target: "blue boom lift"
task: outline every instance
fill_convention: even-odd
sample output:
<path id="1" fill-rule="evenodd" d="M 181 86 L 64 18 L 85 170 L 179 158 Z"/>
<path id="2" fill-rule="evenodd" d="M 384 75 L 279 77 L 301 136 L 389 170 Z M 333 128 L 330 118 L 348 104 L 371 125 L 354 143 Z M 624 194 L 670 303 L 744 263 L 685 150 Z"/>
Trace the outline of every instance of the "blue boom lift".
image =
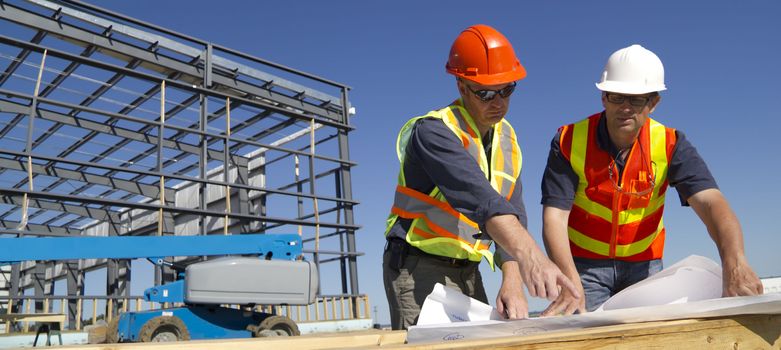
<path id="1" fill-rule="evenodd" d="M 198 339 L 264 337 L 269 336 L 291 336 L 300 334 L 298 327 L 293 320 L 285 316 L 223 307 L 224 304 L 255 305 L 307 305 L 314 302 L 318 285 L 317 270 L 313 263 L 302 260 L 302 242 L 297 234 L 243 234 L 237 235 L 180 236 L 49 237 L 41 238 L 5 238 L 0 240 L 0 265 L 25 261 L 90 259 L 95 258 L 125 259 L 146 258 L 158 265 L 170 266 L 179 273 L 175 282 L 149 288 L 144 293 L 145 300 L 153 302 L 184 303 L 182 307 L 167 308 L 123 313 L 109 324 L 107 338 L 108 342 L 153 342 Z M 221 256 L 240 255 L 244 256 L 223 257 L 182 267 L 164 259 L 168 257 L 181 256 Z"/>

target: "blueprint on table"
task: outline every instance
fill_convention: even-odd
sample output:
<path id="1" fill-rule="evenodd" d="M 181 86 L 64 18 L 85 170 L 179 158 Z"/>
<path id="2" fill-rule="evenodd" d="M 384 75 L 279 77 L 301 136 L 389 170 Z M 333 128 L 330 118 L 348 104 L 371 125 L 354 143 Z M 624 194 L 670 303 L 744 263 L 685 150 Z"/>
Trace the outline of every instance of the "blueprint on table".
<path id="1" fill-rule="evenodd" d="M 408 329 L 407 339 L 408 343 L 437 342 L 447 340 L 491 338 L 533 334 L 549 331 L 585 328 L 618 324 L 694 318 L 758 314 L 781 314 L 781 293 L 769 294 L 758 296 L 721 298 L 721 271 L 716 263 L 700 256 L 691 256 L 652 277 L 618 293 L 603 305 L 604 310 L 578 315 L 547 317 L 508 321 L 492 319 L 493 313 L 484 311 L 468 313 L 468 305 L 477 305 L 477 301 L 464 302 L 465 296 L 453 298 L 453 290 L 444 289 L 446 293 L 432 298 L 428 309 L 441 314 L 420 316 L 430 324 L 419 324 Z M 435 323 L 431 320 L 443 320 L 444 323 Z M 466 322 L 451 322 L 462 319 Z"/>

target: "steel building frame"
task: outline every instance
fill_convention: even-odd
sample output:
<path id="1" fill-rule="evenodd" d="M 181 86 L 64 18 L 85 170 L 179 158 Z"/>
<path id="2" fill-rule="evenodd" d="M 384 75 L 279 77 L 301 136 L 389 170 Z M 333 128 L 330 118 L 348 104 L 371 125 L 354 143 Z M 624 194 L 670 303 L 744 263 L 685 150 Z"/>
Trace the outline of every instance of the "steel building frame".
<path id="1" fill-rule="evenodd" d="M 19 0 L 0 2 L 0 180 L 0 237 L 91 235 L 189 235 L 296 232 L 303 236 L 305 253 L 325 271 L 333 268 L 341 277 L 339 286 L 321 292 L 359 297 L 355 232 L 351 179 L 348 133 L 353 130 L 347 86 L 78 1 Z M 36 297 L 51 295 L 55 279 L 67 279 L 68 295 L 84 295 L 84 272 L 106 267 L 107 296 L 129 295 L 130 262 L 111 260 L 29 263 L 14 266 L 1 285 L 13 299 L 32 287 Z M 156 268 L 155 283 L 173 280 L 171 270 Z M 75 314 L 75 301 L 69 303 L 71 320 Z M 200 258 L 180 258 L 184 263 Z"/>

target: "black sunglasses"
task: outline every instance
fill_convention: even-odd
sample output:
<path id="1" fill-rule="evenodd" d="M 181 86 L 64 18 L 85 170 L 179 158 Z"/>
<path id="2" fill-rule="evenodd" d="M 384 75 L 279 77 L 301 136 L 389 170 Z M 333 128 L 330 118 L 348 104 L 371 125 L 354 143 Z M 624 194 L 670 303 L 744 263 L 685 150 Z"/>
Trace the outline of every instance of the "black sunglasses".
<path id="1" fill-rule="evenodd" d="M 512 82 L 512 83 L 508 85 L 501 89 L 495 90 L 486 89 L 480 90 L 473 90 L 466 84 L 464 84 L 471 93 L 472 93 L 482 101 L 487 102 L 492 100 L 498 95 L 504 98 L 508 97 L 513 93 L 516 86 L 516 82 Z"/>
<path id="2" fill-rule="evenodd" d="M 630 96 L 610 93 L 606 93 L 606 97 L 609 102 L 616 104 L 623 104 L 625 100 L 629 99 L 629 103 L 633 106 L 639 107 L 643 107 L 648 104 L 651 99 L 656 96 L 656 94 L 641 96 Z"/>

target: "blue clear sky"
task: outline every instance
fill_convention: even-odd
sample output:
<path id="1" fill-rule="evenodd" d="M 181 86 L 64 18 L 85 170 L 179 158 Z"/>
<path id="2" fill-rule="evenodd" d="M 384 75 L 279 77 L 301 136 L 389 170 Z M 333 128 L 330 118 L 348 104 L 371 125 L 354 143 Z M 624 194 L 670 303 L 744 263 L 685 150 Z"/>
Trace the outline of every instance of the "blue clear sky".
<path id="1" fill-rule="evenodd" d="M 381 254 L 385 219 L 390 206 L 398 168 L 393 147 L 398 129 L 407 119 L 445 105 L 456 97 L 455 80 L 443 71 L 452 40 L 468 25 L 483 23 L 496 27 L 509 38 L 528 73 L 514 94 L 508 117 L 518 133 L 523 153 L 523 179 L 530 229 L 536 240 L 541 243 L 540 181 L 550 141 L 558 127 L 602 110 L 595 85 L 609 53 L 637 42 L 656 53 L 665 64 L 667 89 L 653 118 L 682 131 L 699 150 L 742 222 L 748 259 L 760 276 L 781 275 L 781 234 L 775 220 L 781 215 L 781 183 L 776 179 L 781 170 L 774 133 L 781 129 L 777 100 L 781 98 L 781 40 L 781 1 L 605 1 L 595 2 L 573 1 L 287 1 L 107 1 L 99 2 L 105 8 L 352 86 L 351 101 L 358 111 L 353 121 L 358 130 L 351 134 L 351 157 L 360 164 L 353 170 L 354 197 L 362 203 L 356 209 L 356 222 L 364 227 L 358 232 L 358 248 L 367 254 L 359 259 L 360 291 L 369 294 L 382 323 L 388 323 L 387 305 L 381 279 Z M 703 255 L 718 261 L 718 254 L 705 229 L 690 208 L 681 208 L 674 194 L 668 198 L 665 222 L 669 231 L 665 259 L 667 266 L 691 254 Z M 491 301 L 495 295 L 501 274 L 482 269 Z M 531 298 L 531 310 L 540 310 L 548 303 Z"/>

